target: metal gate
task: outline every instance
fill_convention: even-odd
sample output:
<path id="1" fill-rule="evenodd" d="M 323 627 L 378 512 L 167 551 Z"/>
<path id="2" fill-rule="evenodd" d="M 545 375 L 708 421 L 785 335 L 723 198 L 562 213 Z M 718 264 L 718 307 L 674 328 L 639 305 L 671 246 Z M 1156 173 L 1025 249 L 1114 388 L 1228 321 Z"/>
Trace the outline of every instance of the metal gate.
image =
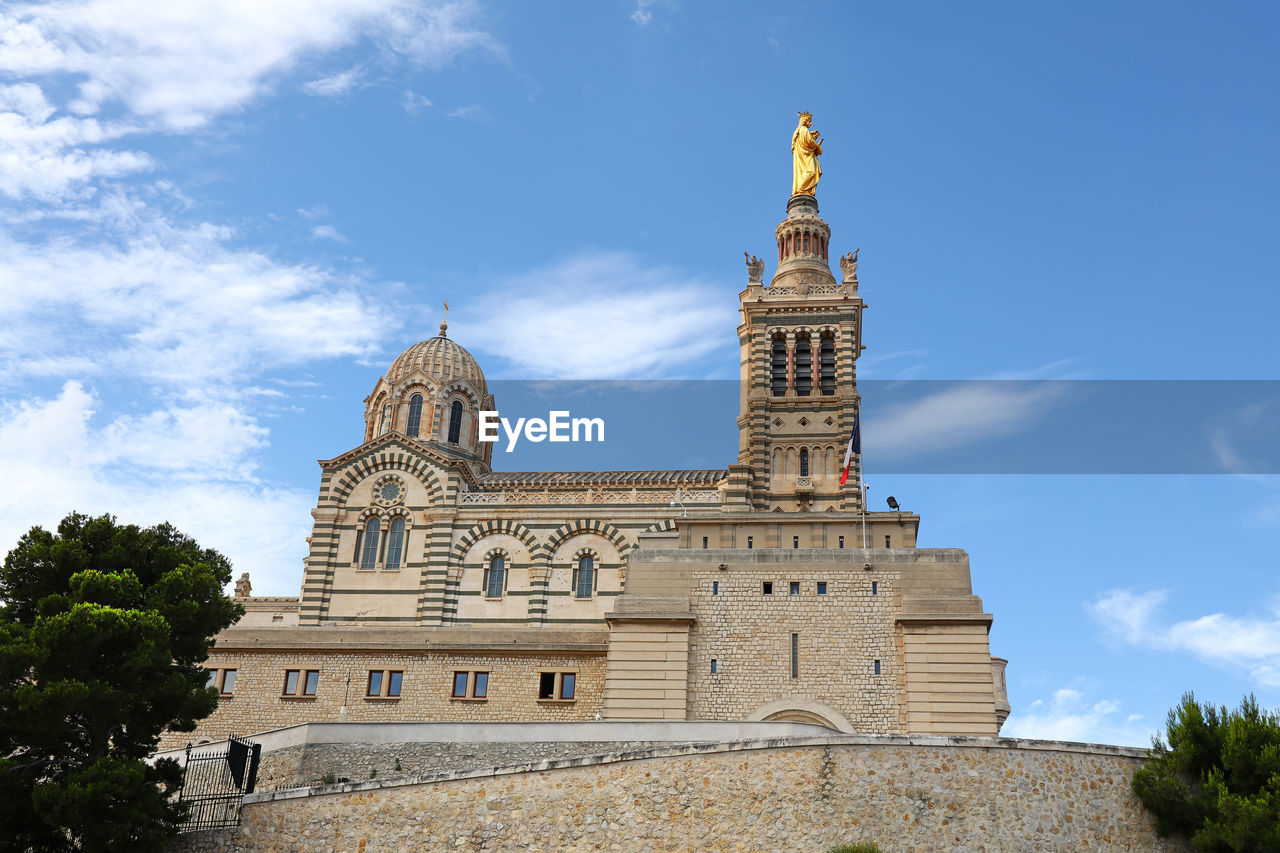
<path id="1" fill-rule="evenodd" d="M 254 791 L 261 752 L 261 744 L 230 736 L 225 747 L 195 753 L 190 743 L 186 748 L 186 762 L 178 801 L 188 805 L 185 820 L 178 830 L 184 832 L 238 826 L 240 822 L 240 812 L 244 795 Z"/>

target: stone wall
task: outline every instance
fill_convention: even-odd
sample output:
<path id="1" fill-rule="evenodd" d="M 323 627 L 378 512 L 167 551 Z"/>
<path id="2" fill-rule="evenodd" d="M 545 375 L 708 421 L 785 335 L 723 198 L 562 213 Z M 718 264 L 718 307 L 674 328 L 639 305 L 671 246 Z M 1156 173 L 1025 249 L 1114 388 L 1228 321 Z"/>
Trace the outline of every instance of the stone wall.
<path id="1" fill-rule="evenodd" d="M 602 709 L 605 660 L 600 654 L 555 654 L 539 655 L 435 653 L 341 653 L 325 651 L 238 652 L 215 649 L 206 664 L 209 669 L 237 669 L 233 695 L 221 697 L 217 709 L 191 733 L 168 733 L 162 738 L 161 749 L 285 727 L 302 723 L 346 720 L 355 722 L 458 721 L 516 721 L 545 722 L 592 719 Z M 544 671 L 577 673 L 574 701 L 538 700 L 539 674 Z M 484 671 L 489 673 L 487 699 L 455 699 L 451 697 L 454 671 Z M 365 696 L 369 670 L 404 672 L 400 698 L 370 698 Z M 315 698 L 281 696 L 286 671 L 320 670 L 319 683 Z"/>
<path id="2" fill-rule="evenodd" d="M 897 600 L 897 572 L 870 573 L 844 566 L 766 565 L 736 566 L 733 571 L 694 570 L 692 607 L 696 620 L 690 642 L 689 705 L 693 719 L 747 719 L 756 708 L 790 698 L 800 704 L 818 700 L 843 714 L 858 733 L 886 734 L 907 732 L 902 699 L 903 673 L 894 617 L 901 605 Z M 797 672 L 791 677 L 792 634 L 796 637 Z M 772 583 L 772 594 L 762 593 L 765 582 Z M 818 595 L 818 583 L 825 584 L 825 594 Z M 791 594 L 791 583 L 799 584 L 797 594 Z"/>
<path id="3" fill-rule="evenodd" d="M 183 835 L 173 847 L 175 853 L 318 850 L 398 851 L 403 850 L 598 850 L 602 849 L 820 851 L 845 842 L 873 841 L 886 851 L 990 850 L 1039 851 L 1080 849 L 1154 851 L 1186 849 L 1155 836 L 1151 820 L 1129 789 L 1133 771 L 1140 763 L 1141 750 L 1079 744 L 978 738 L 829 736 L 666 747 L 496 771 L 474 771 L 253 795 L 246 799 L 241 828 Z"/>
<path id="4" fill-rule="evenodd" d="M 259 792 L 321 784 L 327 775 L 352 782 L 480 770 L 619 753 L 631 753 L 657 748 L 660 744 L 648 741 L 515 741 L 490 743 L 476 742 L 344 743 L 306 744 L 263 754 L 257 784 Z"/>

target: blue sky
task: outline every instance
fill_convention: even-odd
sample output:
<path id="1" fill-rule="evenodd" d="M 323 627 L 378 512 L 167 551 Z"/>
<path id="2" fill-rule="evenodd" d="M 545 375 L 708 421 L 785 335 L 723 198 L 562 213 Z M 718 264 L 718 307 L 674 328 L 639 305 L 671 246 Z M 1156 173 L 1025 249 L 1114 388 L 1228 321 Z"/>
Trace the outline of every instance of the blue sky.
<path id="1" fill-rule="evenodd" d="M 1274 50 L 1280 15 L 1272 4 L 783 4 L 657 2 L 420 4 L 396 0 L 146 3 L 7 4 L 0 14 L 0 542 L 76 508 L 148 523 L 168 518 L 253 572 L 256 593 L 294 594 L 319 473 L 313 461 L 345 452 L 362 437 L 362 400 L 397 351 L 435 332 L 444 298 L 450 299 L 450 334 L 478 355 L 490 378 L 734 378 L 736 297 L 744 283 L 743 250 L 769 258 L 790 185 L 789 140 L 797 109 L 810 110 L 827 141 L 819 200 L 838 252 L 859 248 L 867 327 L 860 377 L 882 379 L 1277 379 L 1277 82 Z M 920 544 L 968 548 L 976 590 L 996 617 L 991 649 L 1010 658 L 1011 734 L 1143 744 L 1184 689 L 1229 705 L 1247 691 L 1280 705 L 1280 486 L 1266 476 L 907 476 L 879 470 L 867 445 L 872 483 L 924 515 Z M 611 465 L 662 464 L 659 447 L 618 447 Z M 726 439 L 718 465 L 732 461 L 732 411 L 725 411 Z"/>

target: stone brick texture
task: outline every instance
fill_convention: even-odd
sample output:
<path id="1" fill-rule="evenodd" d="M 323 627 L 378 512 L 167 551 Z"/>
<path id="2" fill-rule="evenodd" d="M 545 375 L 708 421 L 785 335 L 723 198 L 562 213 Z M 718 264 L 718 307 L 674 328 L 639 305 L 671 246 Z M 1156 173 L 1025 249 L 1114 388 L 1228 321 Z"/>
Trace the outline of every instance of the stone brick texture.
<path id="1" fill-rule="evenodd" d="M 783 741 L 660 748 L 636 755 L 603 757 L 577 766 L 359 784 L 255 796 L 244 806 L 241 828 L 184 835 L 172 846 L 174 853 L 230 853 L 234 851 L 495 851 L 499 850 L 824 851 L 837 844 L 871 840 L 886 851 L 1180 851 L 1188 848 L 1155 835 L 1152 822 L 1130 789 L 1131 775 L 1141 760 L 1133 750 L 1065 744 L 1029 747 L 1026 742 L 983 740 L 987 744 L 857 743 L 834 737 L 809 742 Z"/>
<path id="2" fill-rule="evenodd" d="M 872 595 L 872 579 L 861 572 L 795 569 L 779 564 L 775 573 L 694 571 L 692 605 L 696 620 L 690 648 L 689 703 L 694 719 L 746 719 L 752 710 L 768 702 L 784 698 L 807 699 L 817 696 L 845 715 L 859 732 L 877 734 L 906 732 L 901 662 L 895 625 L 897 573 L 876 573 L 877 594 Z M 797 634 L 798 677 L 791 678 L 791 634 Z M 770 596 L 762 592 L 764 581 L 773 583 Z M 826 583 L 826 595 L 817 595 L 817 583 Z M 792 582 L 800 584 L 798 595 L 789 594 Z M 711 659 L 717 660 L 717 674 L 711 674 Z M 881 661 L 880 674 L 875 674 L 875 660 Z"/>
<path id="3" fill-rule="evenodd" d="M 228 734 L 245 735 L 307 722 L 330 722 L 342 719 L 353 722 L 478 721 L 515 721 L 548 722 L 591 720 L 602 709 L 605 665 L 604 655 L 523 655 L 434 653 L 404 654 L 309 652 L 215 652 L 206 664 L 210 668 L 236 668 L 237 674 L 233 696 L 221 697 L 214 713 L 200 723 L 198 732 L 167 732 L 162 738 L 159 750 L 174 748 L 193 742 L 225 738 Z M 539 701 L 539 676 L 542 671 L 577 672 L 574 701 Z M 455 699 L 451 697 L 454 671 L 489 671 L 488 696 L 484 701 Z M 314 699 L 281 697 L 286 670 L 320 670 L 317 694 Z M 404 672 L 400 699 L 365 698 L 369 670 Z"/>
<path id="4" fill-rule="evenodd" d="M 526 741 L 522 742 L 451 742 L 307 744 L 266 753 L 262 756 L 256 790 L 268 791 L 322 784 L 326 776 L 356 782 L 414 775 L 428 775 L 483 770 L 549 761 L 634 752 L 657 748 L 659 744 L 647 741 Z"/>

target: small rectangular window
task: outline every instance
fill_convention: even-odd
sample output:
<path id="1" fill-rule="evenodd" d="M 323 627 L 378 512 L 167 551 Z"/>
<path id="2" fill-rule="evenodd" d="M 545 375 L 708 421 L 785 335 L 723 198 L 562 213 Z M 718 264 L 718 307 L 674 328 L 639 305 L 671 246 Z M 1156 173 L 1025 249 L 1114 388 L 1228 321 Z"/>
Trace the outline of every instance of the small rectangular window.
<path id="1" fill-rule="evenodd" d="M 827 582 L 817 582 L 817 595 L 827 595 Z"/>
<path id="2" fill-rule="evenodd" d="M 872 580 L 871 587 L 871 591 L 873 596 L 878 595 L 878 582 Z"/>
<path id="3" fill-rule="evenodd" d="M 388 673 L 388 682 L 387 695 L 390 697 L 399 697 L 401 694 L 403 675 L 402 671 L 392 671 Z"/>
<path id="4" fill-rule="evenodd" d="M 370 671 L 368 674 L 368 681 L 366 695 L 373 697 L 381 696 L 383 680 L 384 675 L 382 671 Z"/>
<path id="5" fill-rule="evenodd" d="M 237 672 L 237 669 L 227 669 L 222 672 L 220 690 L 220 694 L 224 696 L 233 695 Z"/>
<path id="6" fill-rule="evenodd" d="M 874 661 L 874 674 L 879 675 L 881 674 L 881 663 L 878 659 Z"/>
<path id="7" fill-rule="evenodd" d="M 712 595 L 715 596 L 719 594 L 719 586 L 718 581 L 713 581 Z"/>
<path id="8" fill-rule="evenodd" d="M 717 659 L 711 659 L 710 666 L 710 670 L 712 675 L 717 674 L 718 670 L 718 664 Z"/>
<path id="9" fill-rule="evenodd" d="M 789 583 L 789 595 L 800 595 L 800 583 L 794 581 Z"/>
<path id="10" fill-rule="evenodd" d="M 885 548 L 892 548 L 891 541 L 891 535 L 885 535 Z"/>
<path id="11" fill-rule="evenodd" d="M 282 614 L 274 614 L 272 617 L 272 623 L 282 623 L 284 618 Z"/>
<path id="12" fill-rule="evenodd" d="M 299 681 L 299 671 L 295 670 L 287 670 L 285 676 L 285 680 L 282 692 L 285 695 L 296 695 Z"/>
<path id="13" fill-rule="evenodd" d="M 842 535 L 838 537 L 838 548 L 842 549 L 845 547 L 845 543 L 844 536 Z"/>
<path id="14" fill-rule="evenodd" d="M 306 671 L 302 696 L 316 696 L 318 685 L 319 671 Z"/>
<path id="15" fill-rule="evenodd" d="M 218 669 L 207 670 L 207 687 L 217 687 L 217 681 L 219 673 Z"/>
<path id="16" fill-rule="evenodd" d="M 708 546 L 708 537 L 704 536 L 703 538 L 702 536 L 702 548 L 707 550 Z"/>
<path id="17" fill-rule="evenodd" d="M 799 549 L 799 536 L 793 536 L 793 549 Z"/>
<path id="18" fill-rule="evenodd" d="M 747 540 L 747 549 L 753 549 L 753 537 L 748 535 Z"/>
<path id="19" fill-rule="evenodd" d="M 766 581 L 762 583 L 762 595 L 773 595 L 773 586 L 772 582 Z"/>
<path id="20" fill-rule="evenodd" d="M 538 699 L 543 700 L 554 700 L 571 701 L 575 699 L 576 689 L 576 673 L 570 672 L 544 672 L 540 674 Z"/>
<path id="21" fill-rule="evenodd" d="M 488 672 L 472 671 L 456 671 L 454 675 L 452 697 L 460 699 L 487 699 Z"/>
<path id="22" fill-rule="evenodd" d="M 791 633 L 791 679 L 798 679 L 798 633 Z"/>

